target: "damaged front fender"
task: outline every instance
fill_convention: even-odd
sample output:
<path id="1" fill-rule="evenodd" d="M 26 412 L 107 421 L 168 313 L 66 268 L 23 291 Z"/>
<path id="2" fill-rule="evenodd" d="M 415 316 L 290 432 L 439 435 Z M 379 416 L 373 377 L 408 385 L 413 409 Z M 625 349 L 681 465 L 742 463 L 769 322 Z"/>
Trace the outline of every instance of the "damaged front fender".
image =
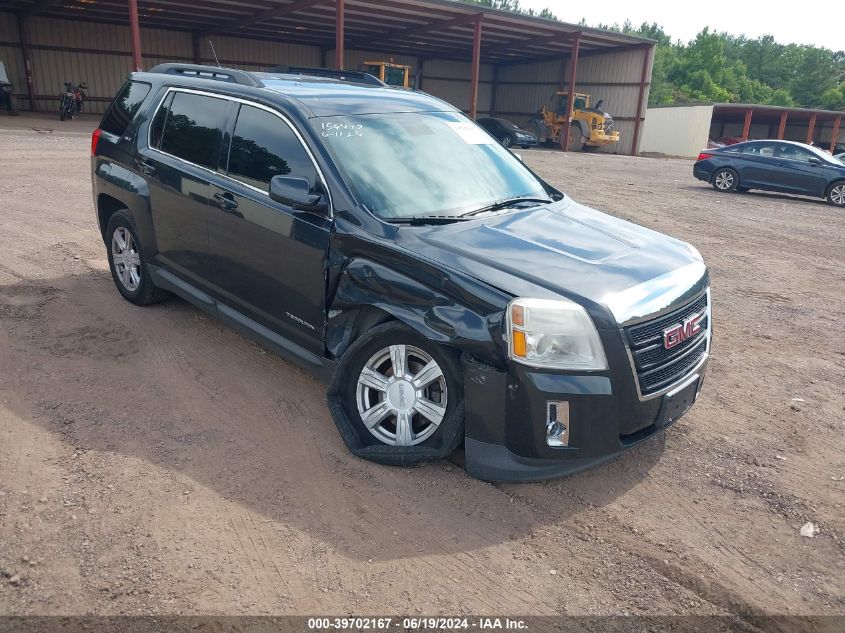
<path id="1" fill-rule="evenodd" d="M 505 352 L 502 328 L 503 311 L 509 299 L 507 295 L 467 278 L 455 278 L 438 269 L 428 269 L 422 264 L 413 272 L 401 272 L 375 261 L 361 258 L 349 261 L 341 273 L 328 316 L 326 335 L 327 350 L 334 359 L 340 358 L 356 338 L 373 326 L 390 319 L 401 321 L 432 341 L 451 347 L 491 364 L 502 366 Z"/>

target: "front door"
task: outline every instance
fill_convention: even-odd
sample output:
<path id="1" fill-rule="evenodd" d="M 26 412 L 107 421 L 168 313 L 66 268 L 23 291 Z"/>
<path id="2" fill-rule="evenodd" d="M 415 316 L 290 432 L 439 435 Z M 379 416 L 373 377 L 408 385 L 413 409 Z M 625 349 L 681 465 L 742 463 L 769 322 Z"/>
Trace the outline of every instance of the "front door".
<path id="1" fill-rule="evenodd" d="M 778 144 L 777 154 L 785 168 L 783 176 L 785 186 L 791 191 L 808 195 L 823 196 L 828 177 L 828 166 L 810 151 L 802 147 L 786 143 Z"/>
<path id="2" fill-rule="evenodd" d="M 210 209 L 210 183 L 218 163 L 222 136 L 230 101 L 220 98 L 171 90 L 165 99 L 151 124 L 149 147 L 141 147 L 135 157 L 136 167 L 145 177 L 149 185 L 150 205 L 155 236 L 155 260 L 196 285 L 205 286 L 210 272 L 207 222 Z"/>
<path id="3" fill-rule="evenodd" d="M 228 177 L 219 179 L 210 189 L 214 207 L 209 216 L 209 244 L 215 259 L 213 279 L 220 300 L 314 353 L 322 355 L 326 283 L 326 260 L 331 228 L 330 214 L 296 210 L 271 200 L 268 194 L 272 176 L 285 175 L 307 178 L 316 192 L 324 187 L 311 156 L 285 119 L 270 110 L 243 104 L 237 113 L 228 160 L 222 159 L 220 169 Z"/>

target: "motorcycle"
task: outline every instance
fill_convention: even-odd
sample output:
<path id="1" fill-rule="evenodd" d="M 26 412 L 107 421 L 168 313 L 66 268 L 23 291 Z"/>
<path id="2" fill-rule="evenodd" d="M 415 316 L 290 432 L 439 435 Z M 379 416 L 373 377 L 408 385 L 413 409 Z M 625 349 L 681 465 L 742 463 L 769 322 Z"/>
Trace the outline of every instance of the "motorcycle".
<path id="1" fill-rule="evenodd" d="M 9 81 L 4 64 L 0 61 L 0 108 L 5 108 L 10 116 L 15 116 L 18 114 L 16 110 L 13 98 L 14 88 L 13 84 Z"/>
<path id="2" fill-rule="evenodd" d="M 65 92 L 61 97 L 59 116 L 60 120 L 63 121 L 68 118 L 73 119 L 81 112 L 84 100 L 86 96 L 84 90 L 88 87 L 86 82 L 81 82 L 78 86 L 74 86 L 69 82 L 65 82 Z"/>

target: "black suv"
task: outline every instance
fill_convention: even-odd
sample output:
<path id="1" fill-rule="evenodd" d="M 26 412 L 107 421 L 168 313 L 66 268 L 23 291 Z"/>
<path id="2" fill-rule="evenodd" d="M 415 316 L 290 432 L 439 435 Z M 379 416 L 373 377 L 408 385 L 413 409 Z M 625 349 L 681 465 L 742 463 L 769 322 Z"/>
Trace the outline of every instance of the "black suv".
<path id="1" fill-rule="evenodd" d="M 138 305 L 154 304 L 172 292 L 330 382 L 327 401 L 341 436 L 355 455 L 389 464 L 408 465 L 444 457 L 464 443 L 467 472 L 488 480 L 533 480 L 564 475 L 604 461 L 668 426 L 690 408 L 700 389 L 711 343 L 709 276 L 700 254 L 690 245 L 577 204 L 538 177 L 488 133 L 449 104 L 423 93 L 387 87 L 357 73 L 251 73 L 230 69 L 168 64 L 130 75 L 92 138 L 93 199 L 116 287 L 126 300 Z"/>

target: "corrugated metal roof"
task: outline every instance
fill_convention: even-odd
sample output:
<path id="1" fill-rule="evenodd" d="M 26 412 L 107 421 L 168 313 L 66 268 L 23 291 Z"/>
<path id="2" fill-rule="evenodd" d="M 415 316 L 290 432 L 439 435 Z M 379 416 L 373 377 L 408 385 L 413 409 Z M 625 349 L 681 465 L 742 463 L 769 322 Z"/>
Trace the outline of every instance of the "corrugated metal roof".
<path id="1" fill-rule="evenodd" d="M 580 54 L 602 53 L 631 46 L 653 43 L 647 39 L 447 0 L 345 0 L 345 48 L 391 49 L 397 52 L 443 58 L 464 58 L 472 51 L 474 16 L 483 15 L 482 61 L 499 62 L 559 57 L 568 53 L 575 33 L 581 33 Z M 181 30 L 203 35 L 224 35 L 334 47 L 336 0 L 138 0 L 141 27 Z M 4 9 L 47 16 L 120 24 L 128 24 L 127 0 L 6 0 Z"/>
<path id="2" fill-rule="evenodd" d="M 712 106 L 717 113 L 736 113 L 743 115 L 746 110 L 753 110 L 754 114 L 775 113 L 787 112 L 788 114 L 809 116 L 813 114 L 833 117 L 842 116 L 845 112 L 841 111 L 785 106 L 733 103 L 700 102 L 698 103 L 674 104 L 649 106 L 649 109 L 656 108 L 678 108 L 704 106 Z"/>

